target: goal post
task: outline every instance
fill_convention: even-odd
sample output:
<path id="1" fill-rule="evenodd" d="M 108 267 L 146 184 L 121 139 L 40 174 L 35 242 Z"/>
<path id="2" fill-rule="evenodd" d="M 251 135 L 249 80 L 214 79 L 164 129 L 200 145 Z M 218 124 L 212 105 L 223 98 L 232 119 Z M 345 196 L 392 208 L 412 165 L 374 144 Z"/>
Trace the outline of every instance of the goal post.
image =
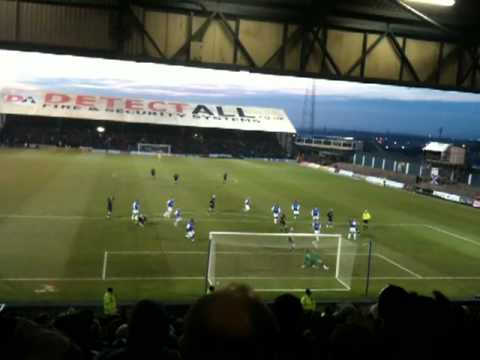
<path id="1" fill-rule="evenodd" d="M 169 144 L 160 144 L 142 143 L 138 143 L 137 146 L 137 151 L 140 153 L 147 153 L 164 154 L 168 155 L 171 154 L 171 145 Z"/>
<path id="2" fill-rule="evenodd" d="M 206 291 L 210 286 L 221 287 L 233 282 L 244 283 L 261 292 L 271 292 L 302 291 L 309 287 L 312 291 L 350 291 L 355 261 L 357 254 L 357 243 L 345 239 L 339 234 L 284 233 L 210 232 L 209 237 L 208 256 L 205 280 Z"/>
<path id="3" fill-rule="evenodd" d="M 206 293 L 208 293 L 210 286 L 216 286 L 215 270 L 216 258 L 216 252 L 215 250 L 216 240 L 212 240 L 212 236 L 210 234 L 208 247 L 207 266 L 207 270 L 205 280 L 205 289 Z"/>

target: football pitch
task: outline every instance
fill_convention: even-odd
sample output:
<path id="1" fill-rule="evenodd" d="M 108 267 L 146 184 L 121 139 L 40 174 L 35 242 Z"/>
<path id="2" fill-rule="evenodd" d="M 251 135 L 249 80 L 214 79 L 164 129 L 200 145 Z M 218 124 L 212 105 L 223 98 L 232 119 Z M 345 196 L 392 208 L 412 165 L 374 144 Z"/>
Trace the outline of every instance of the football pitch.
<path id="1" fill-rule="evenodd" d="M 121 302 L 152 298 L 168 301 L 191 301 L 205 292 L 209 232 L 279 233 L 281 228 L 273 223 L 270 209 L 275 202 L 279 203 L 295 233 L 312 233 L 310 210 L 317 205 L 322 211 L 322 224 L 328 208 L 334 208 L 335 225 L 323 232 L 343 235 L 342 241 L 355 249 L 354 253 L 344 251 L 341 256 L 350 266 L 348 284 L 339 283 L 334 275 L 339 254 L 333 246 L 331 250 L 319 250 L 330 270 L 302 269 L 304 248 L 288 251 L 286 240 L 276 249 L 242 245 L 241 238 L 236 247 L 215 251 L 216 279 L 219 286 L 232 282 L 247 282 L 268 298 L 285 291 L 302 292 L 306 286 L 316 289 L 316 298 L 328 300 L 356 300 L 365 297 L 369 241 L 373 242 L 370 278 L 370 295 L 374 298 L 385 285 L 394 283 L 420 293 L 440 290 L 454 298 L 469 298 L 480 293 L 480 226 L 478 210 L 402 191 L 378 187 L 362 182 L 299 166 L 294 163 L 278 163 L 259 160 L 237 160 L 171 157 L 147 157 L 85 153 L 72 150 L 0 150 L 0 302 L 57 303 L 99 302 L 106 287 L 114 287 Z M 194 217 L 197 224 L 196 243 L 185 239 L 185 221 L 175 228 L 172 219 L 163 218 L 166 200 L 173 197 L 186 218 Z M 355 244 L 346 239 L 348 218 L 359 218 L 366 207 L 373 217 L 370 229 L 361 232 Z M 143 229 L 130 221 L 131 205 L 136 198 L 149 221 Z M 303 207 L 299 219 L 293 220 L 289 206 L 297 198 Z M 113 218 L 106 219 L 106 198 L 111 195 L 115 196 Z M 213 193 L 218 198 L 215 213 L 208 213 L 208 201 Z M 253 206 L 249 213 L 243 213 L 243 200 L 251 196 Z M 179 184 L 173 184 L 173 173 L 180 174 Z M 223 185 L 223 172 L 229 173 L 228 183 Z M 150 168 L 156 168 L 156 178 L 150 176 Z"/>

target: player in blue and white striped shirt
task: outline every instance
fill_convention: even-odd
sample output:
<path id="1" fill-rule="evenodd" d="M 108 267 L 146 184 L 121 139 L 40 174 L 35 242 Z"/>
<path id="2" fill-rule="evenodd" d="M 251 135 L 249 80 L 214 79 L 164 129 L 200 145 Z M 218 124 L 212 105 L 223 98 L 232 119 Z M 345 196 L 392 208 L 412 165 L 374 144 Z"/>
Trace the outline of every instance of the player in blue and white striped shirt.
<path id="1" fill-rule="evenodd" d="M 321 223 L 318 221 L 314 221 L 312 225 L 313 231 L 315 235 L 319 235 L 320 235 L 321 231 Z M 317 236 L 315 240 L 312 243 L 315 248 L 317 248 L 319 243 L 320 238 L 321 237 Z"/>
<path id="2" fill-rule="evenodd" d="M 279 218 L 280 215 L 282 211 L 281 210 L 280 206 L 278 204 L 274 204 L 271 210 L 273 215 L 274 224 L 278 224 Z"/>
<path id="3" fill-rule="evenodd" d="M 140 205 L 138 201 L 139 200 L 135 200 L 132 204 L 132 211 L 131 220 L 133 221 L 137 221 L 140 213 Z"/>
<path id="4" fill-rule="evenodd" d="M 249 197 L 247 197 L 244 202 L 244 212 L 249 212 L 251 209 L 251 201 Z"/>
<path id="5" fill-rule="evenodd" d="M 292 210 L 294 219 L 298 219 L 297 218 L 300 214 L 300 208 L 301 208 L 300 204 L 296 199 L 292 204 L 291 208 Z"/>
<path id="6" fill-rule="evenodd" d="M 358 228 L 357 220 L 353 219 L 349 222 L 349 231 L 347 237 L 349 240 L 353 238 L 353 240 L 357 240 Z"/>
<path id="7" fill-rule="evenodd" d="M 163 216 L 167 218 L 171 218 L 170 217 L 173 212 L 173 210 L 175 205 L 175 201 L 172 197 L 172 199 L 167 200 L 166 205 L 167 203 L 167 209 L 164 213 Z"/>
<path id="8" fill-rule="evenodd" d="M 174 225 L 174 226 L 178 226 L 178 225 L 182 220 L 182 215 L 181 210 L 177 208 L 174 213 L 175 218 Z"/>
<path id="9" fill-rule="evenodd" d="M 195 223 L 193 218 L 191 218 L 188 222 L 186 226 L 186 233 L 185 237 L 193 242 L 195 241 Z"/>
<path id="10" fill-rule="evenodd" d="M 320 209 L 316 207 L 314 208 L 313 208 L 311 212 L 312 220 L 313 222 L 321 220 L 320 219 Z"/>

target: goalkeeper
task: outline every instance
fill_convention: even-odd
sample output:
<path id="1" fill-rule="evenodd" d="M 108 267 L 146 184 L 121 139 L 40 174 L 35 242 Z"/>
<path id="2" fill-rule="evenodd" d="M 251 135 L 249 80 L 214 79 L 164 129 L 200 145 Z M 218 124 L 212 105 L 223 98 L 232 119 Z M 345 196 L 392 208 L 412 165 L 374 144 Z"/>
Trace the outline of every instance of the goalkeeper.
<path id="1" fill-rule="evenodd" d="M 308 249 L 307 249 L 304 256 L 304 262 L 302 266 L 302 268 L 318 268 L 321 266 L 325 271 L 329 270 L 329 267 L 320 259 L 320 255 Z"/>

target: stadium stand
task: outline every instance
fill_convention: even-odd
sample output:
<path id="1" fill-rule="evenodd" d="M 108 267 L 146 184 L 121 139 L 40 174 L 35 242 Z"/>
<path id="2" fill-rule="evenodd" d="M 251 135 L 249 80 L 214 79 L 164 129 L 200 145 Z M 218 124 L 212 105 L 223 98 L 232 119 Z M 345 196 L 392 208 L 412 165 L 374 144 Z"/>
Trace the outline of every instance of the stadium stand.
<path id="1" fill-rule="evenodd" d="M 7 119 L 4 129 L 0 135 L 0 143 L 7 146 L 18 147 L 44 145 L 66 147 L 91 147 L 97 149 L 108 149 L 124 151 L 137 151 L 137 143 L 169 144 L 172 148 L 172 153 L 183 154 L 196 154 L 201 155 L 218 154 L 229 155 L 233 157 L 257 157 L 282 158 L 286 157 L 284 149 L 280 145 L 275 133 L 213 129 L 207 129 L 188 127 L 165 126 L 141 124 L 111 123 L 70 119 L 66 120 L 61 119 L 17 116 L 12 116 Z M 106 133 L 99 133 L 95 130 L 99 125 L 107 128 Z"/>
<path id="2" fill-rule="evenodd" d="M 47 313 L 31 313 L 28 320 L 7 307 L 0 315 L 0 346 L 2 359 L 94 359 L 98 360 L 125 359 L 196 359 L 200 358 L 217 359 L 334 359 L 439 359 L 464 358 L 475 350 L 475 341 L 480 325 L 480 317 L 475 309 L 452 302 L 438 291 L 429 297 L 411 293 L 398 286 L 390 285 L 381 292 L 376 303 L 371 306 L 348 304 L 325 304 L 313 313 L 303 311 L 299 298 L 291 294 L 279 295 L 269 307 L 248 287 L 241 285 L 229 285 L 222 289 L 202 297 L 185 313 L 174 313 L 158 302 L 143 300 L 130 309 L 123 308 L 119 315 L 111 317 L 95 316 L 93 310 L 71 309 L 54 316 Z"/>

